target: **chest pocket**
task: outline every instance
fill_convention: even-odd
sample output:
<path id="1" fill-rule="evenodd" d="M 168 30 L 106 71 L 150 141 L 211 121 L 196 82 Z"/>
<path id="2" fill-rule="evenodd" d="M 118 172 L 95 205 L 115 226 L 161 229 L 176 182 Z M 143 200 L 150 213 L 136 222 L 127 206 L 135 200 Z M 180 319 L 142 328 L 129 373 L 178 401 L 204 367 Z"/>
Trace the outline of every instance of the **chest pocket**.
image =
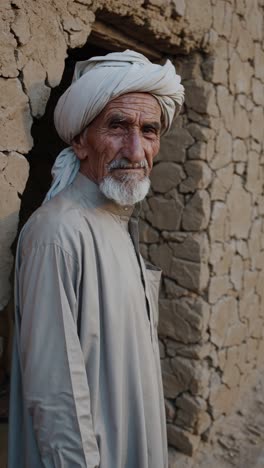
<path id="1" fill-rule="evenodd" d="M 161 278 L 162 270 L 148 262 L 145 262 L 146 270 L 146 278 L 148 285 L 148 290 L 150 306 L 153 319 L 153 325 L 156 330 L 158 325 L 159 311 L 158 304 L 159 297 L 159 293 Z"/>

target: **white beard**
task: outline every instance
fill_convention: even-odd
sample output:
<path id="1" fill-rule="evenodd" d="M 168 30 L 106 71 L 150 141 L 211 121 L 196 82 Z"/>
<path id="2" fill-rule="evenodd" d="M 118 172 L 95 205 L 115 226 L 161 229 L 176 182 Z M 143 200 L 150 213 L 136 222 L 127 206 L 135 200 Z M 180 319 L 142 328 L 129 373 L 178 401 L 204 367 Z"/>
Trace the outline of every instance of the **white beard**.
<path id="1" fill-rule="evenodd" d="M 99 188 L 104 195 L 109 199 L 114 200 L 117 204 L 122 205 L 133 205 L 138 202 L 144 199 L 148 192 L 150 187 L 150 180 L 146 175 L 142 180 L 138 180 L 138 174 L 128 174 L 122 176 L 119 180 L 110 175 L 105 177 L 99 184 Z"/>

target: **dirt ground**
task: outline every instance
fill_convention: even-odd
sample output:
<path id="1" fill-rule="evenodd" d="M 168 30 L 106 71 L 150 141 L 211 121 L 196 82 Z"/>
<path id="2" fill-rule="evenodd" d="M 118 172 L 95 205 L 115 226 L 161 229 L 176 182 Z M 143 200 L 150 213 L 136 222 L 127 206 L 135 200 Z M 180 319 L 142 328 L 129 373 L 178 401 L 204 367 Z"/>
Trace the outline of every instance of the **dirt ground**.
<path id="1" fill-rule="evenodd" d="M 170 452 L 170 459 L 169 468 L 264 468 L 264 369 L 257 377 L 257 384 L 250 392 L 246 392 L 242 399 L 239 401 L 234 409 L 234 414 L 219 422 L 215 428 L 211 437 L 211 441 L 206 443 L 202 443 L 199 448 L 194 457 L 190 458 L 175 451 Z"/>
<path id="2" fill-rule="evenodd" d="M 210 442 L 202 443 L 193 458 L 188 457 L 175 451 L 170 451 L 170 457 L 169 468 L 264 468 L 264 371 L 258 375 L 257 383 L 255 387 L 240 400 L 234 410 L 234 414 L 219 422 L 212 435 Z M 0 424 L 0 468 L 6 468 L 6 456 L 7 424 Z"/>

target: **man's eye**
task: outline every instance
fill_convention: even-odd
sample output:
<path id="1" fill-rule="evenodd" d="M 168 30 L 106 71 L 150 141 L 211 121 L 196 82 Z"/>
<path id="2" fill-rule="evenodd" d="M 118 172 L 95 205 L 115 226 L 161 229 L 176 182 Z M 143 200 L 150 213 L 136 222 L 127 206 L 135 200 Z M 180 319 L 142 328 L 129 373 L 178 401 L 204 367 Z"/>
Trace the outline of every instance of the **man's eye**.
<path id="1" fill-rule="evenodd" d="M 117 129 L 122 127 L 122 123 L 120 122 L 114 122 L 110 123 L 110 128 L 113 129 Z"/>
<path id="2" fill-rule="evenodd" d="M 153 127 L 147 126 L 143 128 L 143 133 L 147 134 L 151 134 L 155 135 L 157 134 L 157 130 Z"/>

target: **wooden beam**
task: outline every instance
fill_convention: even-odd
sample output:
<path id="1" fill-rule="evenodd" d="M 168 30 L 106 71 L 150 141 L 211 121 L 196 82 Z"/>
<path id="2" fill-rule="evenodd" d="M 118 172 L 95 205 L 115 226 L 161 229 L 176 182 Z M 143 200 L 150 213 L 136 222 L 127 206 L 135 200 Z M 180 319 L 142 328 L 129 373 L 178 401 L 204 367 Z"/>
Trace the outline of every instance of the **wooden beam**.
<path id="1" fill-rule="evenodd" d="M 152 60 L 157 61 L 162 60 L 162 55 L 157 51 L 153 49 L 141 42 L 137 40 L 126 35 L 120 31 L 99 21 L 95 21 L 92 27 L 92 31 L 90 35 L 88 40 L 93 44 L 99 46 L 103 48 L 107 47 L 114 51 L 122 51 L 126 49 L 131 49 L 143 54 Z"/>

